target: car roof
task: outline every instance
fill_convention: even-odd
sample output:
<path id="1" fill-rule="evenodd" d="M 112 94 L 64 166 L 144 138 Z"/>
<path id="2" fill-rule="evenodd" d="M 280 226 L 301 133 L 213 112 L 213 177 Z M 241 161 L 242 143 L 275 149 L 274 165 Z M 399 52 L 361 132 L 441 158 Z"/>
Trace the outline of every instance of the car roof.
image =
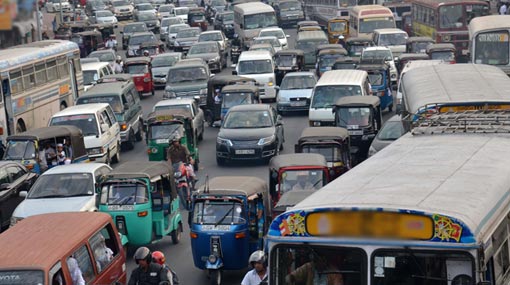
<path id="1" fill-rule="evenodd" d="M 268 28 L 264 28 L 260 30 L 260 32 L 267 31 L 283 31 L 283 29 L 279 27 L 266 27 Z"/>
<path id="2" fill-rule="evenodd" d="M 218 30 L 212 30 L 208 31 L 205 31 L 201 32 L 201 36 L 203 34 L 207 34 L 220 33 L 220 35 L 222 31 Z"/>
<path id="3" fill-rule="evenodd" d="M 275 36 L 263 36 L 259 37 L 255 37 L 254 40 L 258 39 L 262 40 L 267 39 L 274 39 L 278 40 L 279 39 Z"/>
<path id="4" fill-rule="evenodd" d="M 240 111 L 262 111 L 267 110 L 268 112 L 271 108 L 271 106 L 266 104 L 247 104 L 243 105 L 238 105 L 230 108 L 229 111 L 229 112 Z"/>
<path id="5" fill-rule="evenodd" d="M 400 29 L 396 28 L 383 28 L 381 29 L 376 29 L 375 28 L 374 33 L 384 34 L 388 34 L 403 33 L 407 34 L 406 32 Z"/>
<path id="6" fill-rule="evenodd" d="M 76 164 L 62 165 L 55 167 L 52 168 L 43 173 L 42 175 L 60 174 L 71 173 L 93 173 L 98 169 L 105 166 L 110 167 L 105 164 L 101 163 L 78 163 Z"/>
<path id="7" fill-rule="evenodd" d="M 97 70 L 101 68 L 105 67 L 109 65 L 109 63 L 105 62 L 90 62 L 88 63 L 83 63 L 81 66 L 83 71 L 93 70 Z"/>
<path id="8" fill-rule="evenodd" d="M 303 76 L 309 76 L 311 75 L 315 77 L 315 73 L 313 72 L 306 71 L 303 71 L 299 72 L 292 72 L 286 73 L 284 77 L 288 77 Z"/>
<path id="9" fill-rule="evenodd" d="M 182 98 L 176 98 L 174 99 L 167 99 L 159 101 L 154 105 L 154 107 L 161 106 L 172 106 L 176 105 L 193 104 L 193 103 L 195 100 L 194 99 Z"/>
<path id="10" fill-rule="evenodd" d="M 380 50 L 387 50 L 391 51 L 390 48 L 386 47 L 378 46 L 374 46 L 372 47 L 367 47 L 362 50 L 365 51 Z"/>
<path id="11" fill-rule="evenodd" d="M 110 105 L 106 103 L 95 103 L 91 104 L 87 104 L 70 106 L 65 109 L 58 112 L 51 117 L 56 117 L 72 115 L 83 114 L 95 114 L 96 111 L 100 109 L 106 108 Z"/>
<path id="12" fill-rule="evenodd" d="M 266 50 L 257 50 L 255 51 L 243 51 L 238 59 L 241 60 L 241 61 L 246 58 L 255 59 L 267 59 L 271 58 L 272 60 L 272 56 L 270 52 Z"/>

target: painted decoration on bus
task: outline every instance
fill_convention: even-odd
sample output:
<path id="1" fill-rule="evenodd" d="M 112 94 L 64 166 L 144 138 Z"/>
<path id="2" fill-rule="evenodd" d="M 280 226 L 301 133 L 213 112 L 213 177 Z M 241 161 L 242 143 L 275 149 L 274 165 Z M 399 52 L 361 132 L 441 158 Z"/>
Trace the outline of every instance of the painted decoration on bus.
<path id="1" fill-rule="evenodd" d="M 296 211 L 284 213 L 276 218 L 271 225 L 268 234 L 272 236 L 313 237 L 335 237 L 358 238 L 372 238 L 414 240 L 456 243 L 471 243 L 475 240 L 470 230 L 459 221 L 452 218 L 437 214 L 430 215 L 419 212 L 406 211 L 394 212 L 386 212 L 381 210 L 373 211 L 366 211 L 354 210 L 352 211 Z"/>
<path id="2" fill-rule="evenodd" d="M 496 33 L 487 33 L 479 34 L 477 37 L 478 42 L 508 42 L 509 40 L 509 36 L 507 32 L 498 32 L 500 33 L 494 32 Z"/>
<path id="3" fill-rule="evenodd" d="M 472 111 L 481 110 L 487 111 L 488 110 L 510 110 L 510 104 L 506 104 L 503 103 L 499 104 L 481 104 L 465 105 L 457 106 L 453 105 L 441 106 L 439 109 L 439 113 L 454 112 Z"/>

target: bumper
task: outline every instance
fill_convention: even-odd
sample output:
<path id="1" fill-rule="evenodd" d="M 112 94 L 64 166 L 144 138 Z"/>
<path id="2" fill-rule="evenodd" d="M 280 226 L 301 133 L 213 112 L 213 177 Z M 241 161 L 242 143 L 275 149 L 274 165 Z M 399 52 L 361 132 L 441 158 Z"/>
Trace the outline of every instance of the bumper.
<path id="1" fill-rule="evenodd" d="M 272 99 L 276 98 L 276 92 L 274 88 L 275 87 L 269 86 L 264 86 L 264 87 L 259 89 L 260 93 L 260 99 Z"/>
<path id="2" fill-rule="evenodd" d="M 219 70 L 221 67 L 221 63 L 219 62 L 209 62 L 208 65 L 210 70 Z"/>
<path id="3" fill-rule="evenodd" d="M 274 142 L 265 146 L 253 145 L 238 145 L 228 146 L 221 144 L 222 145 L 216 144 L 216 157 L 231 160 L 254 160 L 273 157 L 276 153 L 277 144 Z"/>
<path id="4" fill-rule="evenodd" d="M 107 159 L 107 154 L 105 151 L 105 153 L 94 155 L 90 155 L 89 153 L 89 160 L 92 162 L 106 163 Z"/>
<path id="5" fill-rule="evenodd" d="M 297 101 L 293 102 L 278 102 L 277 105 L 277 111 L 308 111 L 309 109 L 309 103 L 306 101 Z M 302 103 L 300 102 L 304 102 L 304 104 Z"/>
<path id="6" fill-rule="evenodd" d="M 159 87 L 164 87 L 166 84 L 166 78 L 157 77 L 153 77 L 153 85 Z"/>
<path id="7" fill-rule="evenodd" d="M 324 126 L 335 126 L 335 121 L 319 121 L 315 120 L 313 121 L 309 121 L 309 126 L 313 127 Z"/>
<path id="8" fill-rule="evenodd" d="M 115 15 L 118 20 L 120 20 L 131 19 L 133 17 L 133 13 L 131 12 L 121 12 L 117 14 L 115 14 Z"/>

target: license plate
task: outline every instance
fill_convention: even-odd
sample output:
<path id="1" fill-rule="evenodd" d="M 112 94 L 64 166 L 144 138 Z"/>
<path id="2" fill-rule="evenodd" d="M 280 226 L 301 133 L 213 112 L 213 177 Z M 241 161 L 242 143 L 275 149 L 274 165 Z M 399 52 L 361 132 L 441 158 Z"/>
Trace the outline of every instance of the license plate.
<path id="1" fill-rule="evenodd" d="M 255 152 L 255 150 L 251 149 L 247 149 L 243 150 L 236 150 L 235 153 L 238 154 L 254 154 Z"/>
<path id="2" fill-rule="evenodd" d="M 363 131 L 361 130 L 349 130 L 348 133 L 349 131 L 349 135 L 363 135 Z"/>
<path id="3" fill-rule="evenodd" d="M 300 106 L 306 106 L 306 101 L 294 101 L 296 102 L 291 102 L 290 105 L 295 107 Z"/>

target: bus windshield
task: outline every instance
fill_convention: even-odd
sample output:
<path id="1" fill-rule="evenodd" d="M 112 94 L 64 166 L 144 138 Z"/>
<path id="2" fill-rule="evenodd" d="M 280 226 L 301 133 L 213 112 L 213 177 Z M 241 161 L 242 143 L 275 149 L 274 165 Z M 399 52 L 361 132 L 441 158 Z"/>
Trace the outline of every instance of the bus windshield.
<path id="1" fill-rule="evenodd" d="M 19 141 L 11 140 L 7 142 L 7 144 L 5 154 L 5 160 L 15 160 L 30 159 L 34 159 L 35 157 L 35 145 L 33 141 Z"/>
<path id="2" fill-rule="evenodd" d="M 329 108 L 340 98 L 345 96 L 349 96 L 362 95 L 360 86 L 342 85 L 332 85 L 328 86 L 316 86 L 313 96 L 313 100 L 311 104 L 311 108 Z"/>
<path id="3" fill-rule="evenodd" d="M 93 114 L 84 114 L 82 115 L 73 115 L 56 117 L 52 118 L 50 125 L 52 126 L 59 125 L 72 125 L 77 127 L 81 129 L 84 136 L 98 136 L 98 131 L 97 122 Z"/>
<path id="4" fill-rule="evenodd" d="M 488 6 L 480 4 L 476 5 L 466 4 L 455 4 L 453 5 L 447 5 L 439 7 L 439 24 L 441 29 L 453 29 L 466 28 L 472 18 L 488 15 L 489 11 Z"/>
<path id="5" fill-rule="evenodd" d="M 274 12 L 269 12 L 265 13 L 262 13 L 250 15 L 245 15 L 244 20 L 244 29 L 247 30 L 254 29 L 258 29 L 275 26 L 275 27 L 278 26 L 275 14 Z"/>
<path id="6" fill-rule="evenodd" d="M 381 18 L 376 18 L 360 19 L 359 28 L 359 33 L 371 33 L 376 29 L 391 28 L 395 28 L 395 23 L 392 17 L 383 17 Z"/>
<path id="7" fill-rule="evenodd" d="M 475 63 L 479 64 L 500 65 L 509 65 L 509 52 L 510 54 L 509 46 L 509 35 L 508 31 L 496 31 L 494 32 L 489 32 L 478 34 L 475 39 Z"/>
<path id="8" fill-rule="evenodd" d="M 246 222 L 243 213 L 243 209 L 242 204 L 234 201 L 212 200 L 208 200 L 195 203 L 194 208 L 193 219 L 193 223 L 198 224 L 228 225 L 235 224 L 242 224 Z"/>
<path id="9" fill-rule="evenodd" d="M 149 203 L 148 194 L 146 186 L 142 183 L 130 182 L 121 182 L 117 183 L 109 183 L 103 186 L 101 192 L 101 204 L 118 205 L 131 205 Z"/>

